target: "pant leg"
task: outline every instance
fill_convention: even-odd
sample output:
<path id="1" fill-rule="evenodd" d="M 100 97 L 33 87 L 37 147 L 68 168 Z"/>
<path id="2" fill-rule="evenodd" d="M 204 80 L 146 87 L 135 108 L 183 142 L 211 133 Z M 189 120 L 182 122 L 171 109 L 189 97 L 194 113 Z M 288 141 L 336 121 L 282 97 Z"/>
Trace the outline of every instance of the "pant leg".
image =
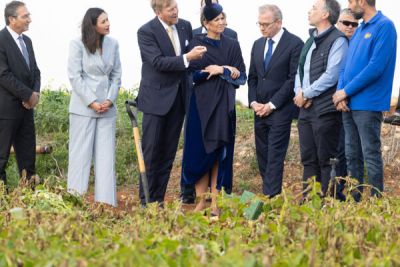
<path id="1" fill-rule="evenodd" d="M 290 136 L 291 123 L 287 123 L 283 124 L 271 124 L 268 139 L 268 159 L 266 173 L 266 187 L 263 189 L 267 189 L 267 195 L 272 197 L 281 193 L 282 189 L 283 172 L 284 168 L 284 162 L 289 142 Z"/>
<path id="2" fill-rule="evenodd" d="M 345 132 L 345 152 L 347 163 L 348 175 L 358 180 L 360 184 L 364 184 L 364 162 L 361 144 L 360 138 L 357 126 L 354 120 L 353 116 L 355 111 L 351 111 L 342 114 L 343 124 Z M 356 201 L 360 201 L 361 195 L 356 193 L 357 194 L 353 194 Z M 359 190 L 362 191 L 362 187 L 359 188 Z"/>
<path id="3" fill-rule="evenodd" d="M 371 191 L 371 195 L 380 195 L 380 192 L 383 192 L 384 188 L 383 175 L 383 163 L 381 149 L 381 127 L 383 116 L 381 112 L 365 111 L 353 111 L 353 117 L 354 121 L 357 126 L 360 138 L 363 156 L 367 171 L 368 183 L 373 186 Z"/>
<path id="4" fill-rule="evenodd" d="M 194 203 L 196 197 L 195 188 L 195 184 L 187 184 L 185 183 L 185 179 L 183 179 L 183 173 L 181 173 L 181 196 L 180 194 L 183 203 Z M 193 88 L 192 83 L 193 85 L 192 77 L 193 76 L 189 75 L 189 80 L 188 85 L 190 85 L 186 87 L 186 91 L 182 96 L 184 100 L 185 104 L 185 113 L 188 114 L 190 109 L 190 105 L 191 97 L 193 92 Z M 184 125 L 184 135 L 185 137 L 186 127 L 186 121 L 188 120 L 185 120 Z"/>
<path id="5" fill-rule="evenodd" d="M 116 117 L 111 117 L 109 118 L 106 117 L 102 118 L 97 118 L 94 141 L 94 157 L 95 185 L 95 200 L 99 202 L 103 202 L 117 207 L 116 184 L 115 155 L 115 139 L 116 121 Z"/>
<path id="6" fill-rule="evenodd" d="M 28 179 L 29 178 L 36 173 L 35 163 L 36 159 L 36 139 L 35 130 L 33 110 L 24 111 L 17 127 L 14 138 L 13 145 L 20 174 L 21 174 L 23 170 L 26 170 Z"/>
<path id="7" fill-rule="evenodd" d="M 270 128 L 267 123 L 265 118 L 261 118 L 255 115 L 254 116 L 254 123 L 255 141 L 256 153 L 258 164 L 260 174 L 263 181 L 263 193 L 265 194 L 269 193 L 266 187 L 267 182 L 266 171 L 268 160 L 268 135 Z"/>
<path id="8" fill-rule="evenodd" d="M 343 125 L 341 125 L 340 133 L 339 138 L 338 146 L 337 151 L 338 149 L 337 157 L 336 157 L 339 161 L 338 165 L 336 167 L 336 175 L 342 177 L 346 177 L 347 175 L 347 168 L 345 150 L 345 134 Z"/>
<path id="9" fill-rule="evenodd" d="M 13 142 L 13 138 L 15 134 L 17 123 L 18 125 L 18 120 L 10 119 L 0 119 L 0 178 L 5 184 L 7 180 L 6 175 L 6 169 L 9 158 L 10 152 L 11 147 Z"/>
<path id="10" fill-rule="evenodd" d="M 313 128 L 316 146 L 317 147 L 318 163 L 320 169 L 321 177 L 321 185 L 323 194 L 326 195 L 328 190 L 331 177 L 331 173 L 332 167 L 330 163 L 330 159 L 334 158 L 337 154 L 337 150 L 339 139 L 341 124 L 341 113 L 337 112 L 333 112 L 331 113 L 325 114 L 316 118 Z M 331 184 L 333 191 L 334 185 L 335 184 Z"/>
<path id="11" fill-rule="evenodd" d="M 314 116 L 311 111 L 306 111 L 302 109 L 300 111 L 300 115 L 298 120 L 299 140 L 301 159 L 304 168 L 303 175 L 303 181 L 305 182 L 312 177 L 316 177 L 316 181 L 320 181 L 320 177 L 321 175 L 318 160 L 317 149 L 314 137 L 313 124 Z M 304 188 L 306 188 L 308 184 L 304 184 Z"/>
<path id="12" fill-rule="evenodd" d="M 143 114 L 142 129 L 143 132 L 142 143 L 144 158 L 149 186 L 150 202 L 163 202 L 176 152 L 179 139 L 182 128 L 185 111 L 185 106 L 181 90 L 179 89 L 177 96 L 173 105 L 168 113 L 164 116 L 160 116 L 149 114 Z M 140 180 L 140 195 L 142 204 L 145 202 L 143 190 Z"/>
<path id="13" fill-rule="evenodd" d="M 69 115 L 70 120 L 69 135 L 69 153 L 68 176 L 68 192 L 82 194 L 87 193 L 92 158 L 96 125 L 96 118 L 89 117 L 72 114 Z"/>
<path id="14" fill-rule="evenodd" d="M 339 138 L 338 146 L 337 150 L 338 150 L 336 158 L 338 159 L 338 163 L 336 166 L 336 175 L 340 179 L 336 184 L 336 198 L 345 201 L 346 197 L 343 193 L 345 186 L 346 182 L 343 178 L 347 176 L 347 167 L 345 151 L 345 134 L 343 125 L 342 123 Z"/>

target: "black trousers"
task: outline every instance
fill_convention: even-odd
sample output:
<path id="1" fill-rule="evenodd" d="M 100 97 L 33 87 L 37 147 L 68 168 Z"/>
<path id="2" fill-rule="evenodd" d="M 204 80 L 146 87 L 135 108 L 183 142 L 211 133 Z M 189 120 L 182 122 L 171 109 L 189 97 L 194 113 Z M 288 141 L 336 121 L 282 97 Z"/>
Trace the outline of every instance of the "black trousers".
<path id="1" fill-rule="evenodd" d="M 298 122 L 299 138 L 300 144 L 301 160 L 304 168 L 303 177 L 304 181 L 314 176 L 321 184 L 323 194 L 326 194 L 329 186 L 331 168 L 330 159 L 336 157 L 341 126 L 341 112 L 333 112 L 322 115 L 317 114 L 311 107 L 309 110 L 301 109 Z"/>
<path id="2" fill-rule="evenodd" d="M 257 159 L 261 176 L 263 180 L 263 194 L 272 197 L 281 193 L 282 187 L 282 181 L 284 166 L 284 162 L 289 142 L 290 137 L 291 121 L 277 123 L 267 118 L 261 118 L 255 115 L 254 124 L 256 149 Z"/>
<path id="3" fill-rule="evenodd" d="M 175 100 L 174 103 L 169 111 L 166 115 L 162 116 L 144 113 L 143 115 L 142 128 L 142 147 L 149 187 L 150 198 L 150 202 L 156 202 L 163 203 L 171 171 L 175 157 L 184 119 L 185 111 L 185 95 L 180 87 Z M 140 180 L 140 193 L 141 203 L 144 204 L 145 200 L 143 189 Z"/>
<path id="4" fill-rule="evenodd" d="M 0 179 L 7 183 L 6 168 L 9 159 L 11 146 L 13 145 L 20 174 L 25 169 L 27 173 L 27 177 L 30 177 L 36 173 L 35 164 L 36 156 L 35 149 L 36 145 L 34 120 L 33 111 L 28 111 L 28 110 L 21 113 L 17 119 L 0 119 Z"/>

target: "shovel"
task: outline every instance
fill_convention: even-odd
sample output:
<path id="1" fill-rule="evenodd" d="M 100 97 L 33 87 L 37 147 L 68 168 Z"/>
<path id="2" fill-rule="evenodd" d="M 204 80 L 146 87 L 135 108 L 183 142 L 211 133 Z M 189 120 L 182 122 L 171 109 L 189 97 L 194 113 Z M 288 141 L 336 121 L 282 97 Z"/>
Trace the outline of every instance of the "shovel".
<path id="1" fill-rule="evenodd" d="M 139 132 L 137 116 L 138 114 L 137 104 L 136 101 L 131 101 L 127 100 L 125 103 L 127 112 L 131 121 L 131 123 L 133 130 L 133 134 L 138 161 L 139 166 L 140 176 L 145 197 L 145 200 L 146 204 L 149 203 L 150 199 L 149 194 L 149 189 L 148 182 L 146 174 L 145 166 L 141 144 L 140 132 Z"/>

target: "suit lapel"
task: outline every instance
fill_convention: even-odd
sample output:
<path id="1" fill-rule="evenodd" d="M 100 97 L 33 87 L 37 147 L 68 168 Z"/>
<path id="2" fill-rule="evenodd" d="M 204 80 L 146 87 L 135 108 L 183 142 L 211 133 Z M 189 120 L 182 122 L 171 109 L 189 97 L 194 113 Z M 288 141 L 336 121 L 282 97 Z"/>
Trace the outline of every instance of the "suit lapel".
<path id="1" fill-rule="evenodd" d="M 269 63 L 266 71 L 265 72 L 265 76 L 267 75 L 270 70 L 280 57 L 282 53 L 286 50 L 289 45 L 289 42 L 286 40 L 288 35 L 286 30 L 285 30 L 275 50 Z"/>
<path id="2" fill-rule="evenodd" d="M 167 32 L 164 27 L 159 20 L 158 17 L 155 17 L 153 21 L 154 30 L 156 34 L 156 38 L 159 40 L 160 48 L 165 52 L 163 53 L 167 56 L 175 56 L 175 51 L 171 41 L 169 37 Z"/>
<path id="3" fill-rule="evenodd" d="M 21 51 L 10 33 L 6 28 L 4 28 L 5 34 L 7 38 L 10 45 L 14 51 L 14 54 L 17 55 L 17 56 L 21 62 L 21 64 L 25 67 L 26 71 L 30 72 L 30 70 L 23 56 Z M 28 48 L 28 43 L 25 38 L 27 37 L 23 36 L 24 37 L 24 41 L 27 47 L 27 48 L 30 60 L 32 56 L 31 50 L 32 49 Z"/>
<path id="4" fill-rule="evenodd" d="M 176 23 L 176 28 L 178 33 L 180 46 L 181 46 L 181 54 L 184 54 L 186 46 L 188 41 L 186 37 L 187 36 L 185 27 L 184 26 L 182 23 L 181 24 L 179 19 L 177 25 Z"/>
<path id="5" fill-rule="evenodd" d="M 110 56 L 110 53 L 113 51 L 110 51 L 108 39 L 107 37 L 104 37 L 103 43 L 102 54 L 100 54 L 100 51 L 97 58 L 98 58 L 99 63 L 99 67 L 104 74 L 107 74 L 107 70 L 106 68 L 108 64 Z"/>
<path id="6" fill-rule="evenodd" d="M 258 47 L 255 52 L 258 53 L 255 55 L 256 59 L 256 65 L 257 65 L 259 70 L 261 70 L 261 73 L 265 74 L 264 65 L 264 59 L 265 55 L 264 52 L 267 39 L 265 38 L 261 38 L 258 44 Z"/>

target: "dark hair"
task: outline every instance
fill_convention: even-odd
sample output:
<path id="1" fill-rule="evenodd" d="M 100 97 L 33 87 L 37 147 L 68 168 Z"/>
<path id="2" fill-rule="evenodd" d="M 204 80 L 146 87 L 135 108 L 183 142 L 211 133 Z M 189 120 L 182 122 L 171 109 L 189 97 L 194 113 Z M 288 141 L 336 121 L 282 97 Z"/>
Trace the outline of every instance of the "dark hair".
<path id="1" fill-rule="evenodd" d="M 204 15 L 202 10 L 201 12 L 200 19 L 200 23 L 202 27 L 205 27 L 205 23 L 207 20 Z M 224 12 L 220 13 L 223 15 L 224 19 L 226 19 L 226 13 Z"/>
<path id="2" fill-rule="evenodd" d="M 100 35 L 96 30 L 97 21 L 99 16 L 104 13 L 106 13 L 103 9 L 99 8 L 89 8 L 86 12 L 83 19 L 81 27 L 82 39 L 82 41 L 84 45 L 89 52 L 93 54 L 96 52 L 97 48 L 102 48 L 103 38 L 104 40 L 104 35 Z"/>
<path id="3" fill-rule="evenodd" d="M 369 6 L 375 7 L 376 3 L 376 1 L 374 0 L 366 0 L 366 2 L 367 2 Z"/>
<path id="4" fill-rule="evenodd" d="M 340 9 L 340 4 L 335 0 L 325 0 L 325 8 L 327 12 L 328 10 L 329 15 L 328 19 L 331 24 L 334 25 L 337 23 L 340 13 L 341 7 Z"/>
<path id="5" fill-rule="evenodd" d="M 9 3 L 8 3 L 5 8 L 4 14 L 6 25 L 8 25 L 10 24 L 9 17 L 16 17 L 17 15 L 17 13 L 16 12 L 19 7 L 24 6 L 26 4 L 20 1 L 13 1 Z"/>

